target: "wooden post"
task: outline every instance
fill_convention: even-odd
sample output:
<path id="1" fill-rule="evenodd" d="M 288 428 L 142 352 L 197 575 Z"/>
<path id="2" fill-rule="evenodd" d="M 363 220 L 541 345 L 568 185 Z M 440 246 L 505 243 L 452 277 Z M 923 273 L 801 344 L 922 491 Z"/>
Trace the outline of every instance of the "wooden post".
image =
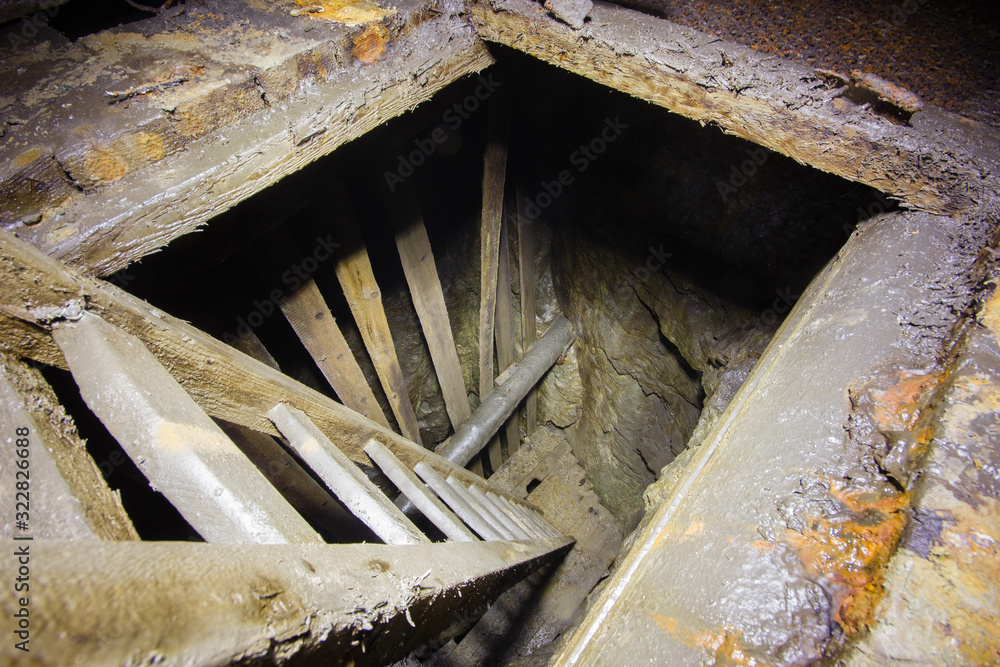
<path id="1" fill-rule="evenodd" d="M 512 367 L 515 361 L 513 306 L 511 283 L 509 243 L 509 222 L 504 222 L 501 229 L 500 238 L 497 289 L 495 333 L 497 350 L 498 370 L 501 376 Z M 516 451 L 520 444 L 520 432 L 518 415 L 516 410 L 504 425 L 504 431 L 506 450 L 501 448 L 501 463 Z M 493 465 L 493 471 L 499 470 L 499 465 Z M 491 465 L 495 457 L 491 452 Z"/>
<path id="2" fill-rule="evenodd" d="M 350 197 L 342 182 L 335 187 L 335 200 L 340 208 L 340 223 L 338 229 L 343 240 L 336 265 L 336 273 L 397 421 L 402 434 L 416 443 L 421 444 L 419 427 L 396 353 L 381 299 L 381 293 L 373 272 L 363 237 L 359 231 L 351 208 Z"/>
<path id="3" fill-rule="evenodd" d="M 458 429 L 471 413 L 469 399 L 432 250 L 416 196 L 410 183 L 402 184 L 395 195 L 389 195 L 389 209 L 397 246 L 415 309 L 421 324 L 435 370 L 441 387 L 446 409 L 454 429 Z"/>
<path id="4" fill-rule="evenodd" d="M 493 388 L 494 372 L 493 348 L 495 323 L 499 258 L 507 152 L 507 116 L 503 96 L 497 93 L 491 101 L 489 116 L 489 133 L 484 162 L 482 214 L 481 219 L 481 279 L 479 333 L 479 400 L 483 401 Z M 491 445 L 488 450 L 489 461 L 494 471 L 502 464 L 499 447 Z"/>
<path id="5" fill-rule="evenodd" d="M 524 212 L 524 198 L 518 186 L 516 193 L 516 210 L 518 230 L 519 264 L 519 272 L 521 292 L 522 357 L 534 343 L 537 335 L 535 295 L 535 236 L 534 221 L 528 219 Z M 525 433 L 530 436 L 535 431 L 537 423 L 537 390 L 533 388 L 526 398 L 525 405 Z"/>

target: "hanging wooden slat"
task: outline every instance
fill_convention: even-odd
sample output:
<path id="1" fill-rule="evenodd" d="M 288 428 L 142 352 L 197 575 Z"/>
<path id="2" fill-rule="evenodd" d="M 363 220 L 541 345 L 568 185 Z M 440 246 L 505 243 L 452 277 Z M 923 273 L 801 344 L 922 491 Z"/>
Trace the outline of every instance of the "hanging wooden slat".
<path id="1" fill-rule="evenodd" d="M 522 349 L 522 357 L 534 343 L 537 337 L 536 323 L 535 286 L 535 231 L 533 221 L 527 218 L 524 212 L 524 198 L 518 186 L 516 190 L 516 212 L 517 218 L 519 271 L 521 295 Z M 533 388 L 525 400 L 525 430 L 527 436 L 535 432 L 537 420 L 537 391 Z"/>
<path id="2" fill-rule="evenodd" d="M 489 117 L 489 134 L 484 160 L 483 193 L 481 223 L 481 277 L 479 335 L 479 398 L 481 403 L 493 388 L 494 374 L 494 332 L 495 324 L 500 241 L 507 153 L 507 117 L 503 96 L 498 94 L 491 101 Z M 499 447 L 491 444 L 486 455 L 494 471 L 502 464 Z"/>
<path id="3" fill-rule="evenodd" d="M 277 301 L 282 312 L 324 376 L 333 388 L 343 404 L 385 427 L 389 424 L 329 307 L 314 280 L 310 276 L 304 280 L 295 275 L 292 284 L 298 287 L 290 292 L 279 289 L 281 296 Z M 264 241 L 247 251 L 248 257 L 268 287 L 283 285 L 282 278 L 290 267 L 295 266 L 303 260 L 292 242 L 283 231 L 279 230 L 265 237 Z"/>
<path id="4" fill-rule="evenodd" d="M 411 295 L 441 388 L 445 406 L 454 429 L 458 428 L 472 413 L 451 326 L 432 250 L 416 196 L 410 184 L 406 183 L 397 188 L 396 193 L 388 199 L 391 218 L 398 250 Z"/>
<path id="5" fill-rule="evenodd" d="M 498 371 L 502 375 L 511 368 L 515 361 L 513 305 L 511 285 L 509 242 L 509 222 L 504 222 L 501 229 L 500 238 L 498 270 L 495 332 L 497 351 Z M 501 448 L 501 461 L 507 459 L 520 446 L 520 432 L 518 416 L 516 410 L 505 424 L 504 429 L 506 451 Z M 491 464 L 495 457 L 492 452 L 490 456 Z M 493 470 L 497 470 L 500 465 L 494 465 Z"/>
<path id="6" fill-rule="evenodd" d="M 335 199 L 340 205 L 338 231 L 342 242 L 336 265 L 336 273 L 389 402 L 403 435 L 417 443 L 421 443 L 419 427 L 397 356 L 381 299 L 381 292 L 374 275 L 363 237 L 358 229 L 346 187 L 341 183 L 335 187 Z"/>

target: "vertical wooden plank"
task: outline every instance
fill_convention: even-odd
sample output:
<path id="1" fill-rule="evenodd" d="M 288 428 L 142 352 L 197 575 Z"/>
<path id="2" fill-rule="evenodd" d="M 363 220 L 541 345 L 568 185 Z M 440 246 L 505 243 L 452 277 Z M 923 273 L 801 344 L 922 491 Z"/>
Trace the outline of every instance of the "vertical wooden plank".
<path id="1" fill-rule="evenodd" d="M 536 339 L 535 265 L 535 231 L 533 222 L 524 214 L 524 198 L 519 188 L 516 188 L 516 209 L 518 229 L 519 270 L 521 293 L 522 355 L 533 345 Z M 535 430 L 537 422 L 537 391 L 533 388 L 525 400 L 525 433 L 530 436 Z"/>
<path id="2" fill-rule="evenodd" d="M 453 428 L 457 429 L 471 414 L 469 400 L 442 290 L 432 250 L 415 193 L 409 183 L 405 183 L 387 200 L 398 250 L 411 295 L 441 388 L 446 408 Z"/>
<path id="3" fill-rule="evenodd" d="M 481 226 L 481 278 L 479 336 L 479 398 L 481 403 L 493 388 L 494 374 L 493 349 L 500 239 L 507 154 L 507 117 L 503 96 L 497 93 L 491 101 L 489 120 L 489 135 L 484 160 L 483 191 Z M 490 445 L 487 455 L 494 471 L 502 464 L 499 448 Z"/>
<path id="4" fill-rule="evenodd" d="M 276 299 L 283 314 L 343 404 L 382 426 L 389 427 L 389 423 L 345 339 L 323 296 L 312 278 L 301 279 L 296 276 L 292 279 L 299 285 L 290 294 L 282 292 L 282 298 Z M 265 241 L 247 252 L 248 259 L 269 287 L 281 284 L 287 268 L 296 265 L 300 258 L 291 240 L 280 230 L 266 237 Z"/>
<path id="5" fill-rule="evenodd" d="M 505 222 L 502 226 L 500 236 L 497 289 L 495 332 L 497 351 L 498 370 L 501 374 L 513 365 L 515 360 L 513 304 L 511 285 L 509 242 L 509 223 Z M 520 446 L 520 432 L 517 410 L 506 422 L 503 430 L 505 439 L 506 450 L 501 449 L 501 462 L 510 456 Z M 495 464 L 493 471 L 497 470 L 500 466 Z M 495 457 L 491 453 L 491 464 Z"/>
<path id="6" fill-rule="evenodd" d="M 339 204 L 341 214 L 338 228 L 343 239 L 342 250 L 338 255 L 335 271 L 354 316 L 367 349 L 400 428 L 401 434 L 417 443 L 421 443 L 418 423 L 408 392 L 392 339 L 381 298 L 381 293 L 373 272 L 363 237 L 358 229 L 351 205 L 349 193 L 343 183 L 335 185 L 335 199 Z"/>

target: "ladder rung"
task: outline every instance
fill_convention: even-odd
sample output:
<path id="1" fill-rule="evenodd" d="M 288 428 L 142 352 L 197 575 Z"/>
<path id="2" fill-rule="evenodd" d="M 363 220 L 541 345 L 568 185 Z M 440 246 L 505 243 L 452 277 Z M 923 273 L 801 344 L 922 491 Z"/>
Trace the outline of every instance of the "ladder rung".
<path id="1" fill-rule="evenodd" d="M 534 537 L 527 531 L 520 527 L 518 523 L 508 514 L 506 510 L 497 505 L 494 501 L 487 497 L 485 493 L 475 485 L 469 485 L 469 490 L 470 494 L 498 519 L 503 522 L 506 528 L 514 535 L 516 539 L 529 540 Z"/>
<path id="2" fill-rule="evenodd" d="M 438 496 L 457 515 L 474 531 L 484 540 L 495 541 L 506 539 L 471 505 L 467 502 L 463 496 L 450 486 L 440 474 L 425 462 L 420 462 L 414 466 L 414 471 Z"/>

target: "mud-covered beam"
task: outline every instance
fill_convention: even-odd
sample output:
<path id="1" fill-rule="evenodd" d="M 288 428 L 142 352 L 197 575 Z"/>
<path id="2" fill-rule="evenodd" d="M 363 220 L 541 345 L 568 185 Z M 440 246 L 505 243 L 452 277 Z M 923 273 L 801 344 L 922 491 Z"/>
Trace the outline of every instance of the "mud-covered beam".
<path id="1" fill-rule="evenodd" d="M 456 543 L 395 547 L 380 545 L 248 546 L 158 542 L 120 544 L 44 541 L 26 542 L 31 568 L 30 655 L 44 664 L 125 664 L 140 661 L 168 664 L 390 664 L 446 628 L 458 613 L 482 605 L 565 551 L 569 538 L 514 543 Z M 0 595 L 0 608 L 9 619 L 20 607 L 11 586 Z M 22 654 L 10 640 L 0 650 L 0 661 L 20 663 Z M 10 547 L 0 558 L 4 572 L 17 572 L 18 557 Z"/>
<path id="2" fill-rule="evenodd" d="M 19 22 L 0 27 L 0 75 L 6 99 L 0 146 L 0 224 L 50 254 L 94 275 L 110 275 L 304 166 L 430 98 L 447 85 L 494 62 L 463 16 L 463 5 L 455 1 L 404 0 L 396 3 L 370 3 L 310 12 L 291 2 L 260 3 L 238 0 L 192 1 L 156 16 L 70 42 L 51 29 L 38 33 L 26 47 L 22 38 L 10 41 Z"/>
<path id="3" fill-rule="evenodd" d="M 964 210 L 984 193 L 995 190 L 997 132 L 927 105 L 913 114 L 890 104 L 876 107 L 851 101 L 862 97 L 864 82 L 768 56 L 708 34 L 604 2 L 595 2 L 589 21 L 578 31 L 550 16 L 534 0 L 475 0 L 471 5 L 474 26 L 483 38 L 505 45 L 700 122 L 715 124 L 726 132 L 744 138 L 819 169 L 873 187 L 901 199 L 908 206 L 941 214 Z M 901 104 L 912 109 L 909 97 L 901 94 Z"/>

